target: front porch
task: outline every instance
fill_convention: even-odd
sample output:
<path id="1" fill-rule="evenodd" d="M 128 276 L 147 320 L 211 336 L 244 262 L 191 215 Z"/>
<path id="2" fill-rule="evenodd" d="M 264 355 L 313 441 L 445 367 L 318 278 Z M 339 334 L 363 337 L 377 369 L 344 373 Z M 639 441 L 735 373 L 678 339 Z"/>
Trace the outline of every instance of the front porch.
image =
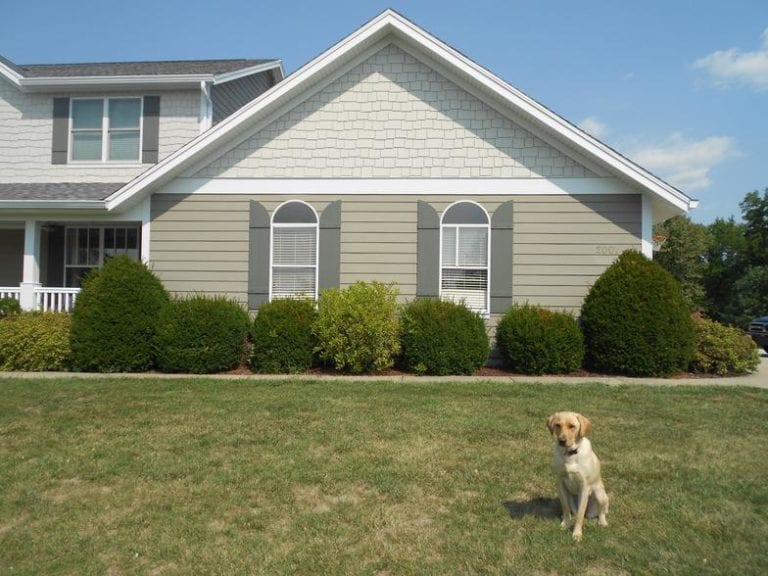
<path id="1" fill-rule="evenodd" d="M 23 222 L 0 222 L 0 298 L 12 298 L 18 300 L 22 309 L 26 311 L 42 311 L 71 312 L 80 291 L 80 282 L 83 276 L 92 270 L 101 267 L 107 258 L 124 254 L 136 259 L 141 258 L 142 224 L 137 222 L 90 223 L 74 222 L 60 222 L 27 220 Z"/>

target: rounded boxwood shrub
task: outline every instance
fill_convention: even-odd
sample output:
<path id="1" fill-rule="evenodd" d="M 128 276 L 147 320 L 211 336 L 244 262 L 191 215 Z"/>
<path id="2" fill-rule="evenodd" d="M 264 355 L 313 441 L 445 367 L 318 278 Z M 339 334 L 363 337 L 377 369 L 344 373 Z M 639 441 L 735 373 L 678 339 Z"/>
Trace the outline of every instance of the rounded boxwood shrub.
<path id="1" fill-rule="evenodd" d="M 156 340 L 157 346 L 157 367 L 164 372 L 211 373 L 223 371 L 237 367 L 245 358 L 247 337 L 250 321 L 248 314 L 238 302 L 221 297 L 214 297 L 198 295 L 190 297 L 174 299 L 160 311 Z"/>
<path id="2" fill-rule="evenodd" d="M 71 354 L 70 341 L 71 318 L 69 314 L 46 312 L 30 312 L 11 315 L 0 322 L 0 370 L 29 371 L 61 371 L 68 369 Z"/>
<path id="3" fill-rule="evenodd" d="M 438 375 L 471 374 L 484 365 L 489 355 L 489 343 L 483 318 L 469 309 L 463 304 L 435 299 L 418 299 L 405 306 L 401 319 L 401 364 L 407 370 L 422 374 Z"/>
<path id="4" fill-rule="evenodd" d="M 696 350 L 690 364 L 690 371 L 695 373 L 712 374 L 722 376 L 730 374 L 744 374 L 755 370 L 760 362 L 757 345 L 748 335 L 738 328 L 726 326 L 714 321 L 698 316 L 694 316 Z"/>
<path id="5" fill-rule="evenodd" d="M 555 311 L 532 305 L 526 304 L 514 306 L 508 310 L 499 322 L 496 331 L 496 344 L 507 368 L 512 371 L 527 374 L 558 374 L 571 372 L 581 368 L 584 356 L 584 342 L 582 333 L 577 321 L 572 315 L 565 312 Z"/>
<path id="6" fill-rule="evenodd" d="M 314 301 L 305 299 L 276 299 L 271 302 L 262 304 L 254 321 L 251 330 L 252 349 L 250 365 L 255 372 L 266 373 L 294 373 L 303 372 L 312 367 L 316 342 L 312 329 L 317 316 L 317 312 Z"/>
<path id="7" fill-rule="evenodd" d="M 620 255 L 617 259 L 598 279 L 589 292 L 582 307 L 581 322 L 585 339 L 587 367 L 595 371 L 633 376 L 667 376 L 687 369 L 694 350 L 693 324 L 679 285 L 675 279 L 658 264 L 635 251 L 628 250 Z"/>
<path id="8" fill-rule="evenodd" d="M 318 303 L 318 317 L 313 330 L 318 342 L 317 347 L 320 359 L 341 371 L 356 373 L 380 371 L 391 367 L 400 349 L 399 336 L 399 323 L 397 299 L 398 291 L 394 284 L 358 282 L 344 289 L 331 289 L 321 292 Z"/>
<path id="9" fill-rule="evenodd" d="M 101 270 L 94 270 L 85 277 L 73 311 L 71 342 L 73 367 L 80 371 L 123 372 L 144 371 L 153 367 L 155 363 L 155 338 L 160 311 L 169 301 L 169 295 L 158 278 L 143 264 L 125 256 L 108 259 Z"/>

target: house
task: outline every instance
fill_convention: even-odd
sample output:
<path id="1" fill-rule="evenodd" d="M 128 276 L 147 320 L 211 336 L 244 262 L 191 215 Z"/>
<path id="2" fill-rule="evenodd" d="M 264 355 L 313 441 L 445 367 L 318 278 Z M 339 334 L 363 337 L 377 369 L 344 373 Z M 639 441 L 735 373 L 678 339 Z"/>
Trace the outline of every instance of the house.
<path id="1" fill-rule="evenodd" d="M 493 321 L 514 302 L 529 302 L 577 312 L 592 283 L 625 248 L 652 254 L 652 224 L 695 208 L 695 201 L 562 118 L 398 14 L 387 10 L 208 130 L 174 128 L 163 144 L 163 113 L 160 117 L 161 144 L 153 161 L 130 170 L 77 170 L 81 186 L 46 184 L 71 181 L 56 162 L 73 154 L 59 149 L 51 133 L 68 115 L 57 116 L 56 94 L 28 94 L 4 78 L 3 107 L 14 99 L 36 98 L 35 123 L 47 132 L 47 164 L 19 163 L 14 159 L 27 145 L 22 139 L 0 147 L 0 221 L 25 232 L 0 248 L 3 263 L 23 251 L 23 269 L 15 271 L 21 285 L 67 286 L 81 273 L 76 264 L 89 265 L 123 249 L 146 260 L 170 291 L 178 294 L 207 293 L 234 297 L 254 310 L 271 298 L 301 294 L 316 296 L 323 288 L 348 285 L 357 280 L 397 282 L 404 301 L 417 297 L 460 298 Z M 91 223 L 114 228 L 101 253 L 92 253 Z M 50 245 L 66 245 L 66 266 L 51 270 Z M 119 222 L 134 222 L 133 234 L 118 248 Z M 90 141 L 69 123 L 69 145 Z M 18 76 L 24 88 L 22 72 L 5 65 L 4 76 Z"/>
<path id="2" fill-rule="evenodd" d="M 18 297 L 25 308 L 69 309 L 83 274 L 104 261 L 107 256 L 120 253 L 147 258 L 150 207 L 147 201 L 128 210 L 106 211 L 104 201 L 115 191 L 282 80 L 283 74 L 280 60 L 221 60 L 37 65 L 19 66 L 0 56 L 0 297 Z"/>

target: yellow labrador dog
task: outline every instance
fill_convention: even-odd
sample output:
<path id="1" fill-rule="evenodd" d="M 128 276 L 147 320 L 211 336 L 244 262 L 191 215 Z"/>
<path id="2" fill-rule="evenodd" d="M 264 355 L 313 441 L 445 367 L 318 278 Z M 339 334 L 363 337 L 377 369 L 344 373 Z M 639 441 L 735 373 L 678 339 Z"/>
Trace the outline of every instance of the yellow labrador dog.
<path id="1" fill-rule="evenodd" d="M 600 462 L 592 449 L 590 440 L 586 437 L 591 431 L 591 423 L 586 417 L 574 412 L 557 412 L 549 417 L 546 422 L 548 428 L 556 439 L 554 449 L 553 470 L 557 479 L 563 518 L 561 527 L 566 530 L 573 519 L 573 539 L 577 541 L 581 540 L 584 521 L 586 516 L 592 517 L 598 516 L 600 526 L 607 526 L 606 516 L 608 511 L 609 501 L 601 477 Z"/>

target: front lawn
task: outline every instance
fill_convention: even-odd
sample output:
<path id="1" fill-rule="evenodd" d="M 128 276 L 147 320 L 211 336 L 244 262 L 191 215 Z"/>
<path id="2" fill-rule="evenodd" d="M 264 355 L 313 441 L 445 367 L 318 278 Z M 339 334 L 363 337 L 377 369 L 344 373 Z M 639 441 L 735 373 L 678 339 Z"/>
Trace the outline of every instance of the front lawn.
<path id="1" fill-rule="evenodd" d="M 0 379 L 0 574 L 377 574 L 381 575 L 422 574 L 767 574 L 768 529 L 768 391 L 741 388 L 575 385 L 266 382 L 221 380 L 105 379 L 43 381 Z M 549 468 L 551 440 L 543 421 L 558 408 L 581 411 L 594 421 L 593 446 L 603 462 L 604 479 L 611 499 L 608 529 L 587 523 L 584 542 L 576 545 L 559 527 L 555 485 Z"/>

